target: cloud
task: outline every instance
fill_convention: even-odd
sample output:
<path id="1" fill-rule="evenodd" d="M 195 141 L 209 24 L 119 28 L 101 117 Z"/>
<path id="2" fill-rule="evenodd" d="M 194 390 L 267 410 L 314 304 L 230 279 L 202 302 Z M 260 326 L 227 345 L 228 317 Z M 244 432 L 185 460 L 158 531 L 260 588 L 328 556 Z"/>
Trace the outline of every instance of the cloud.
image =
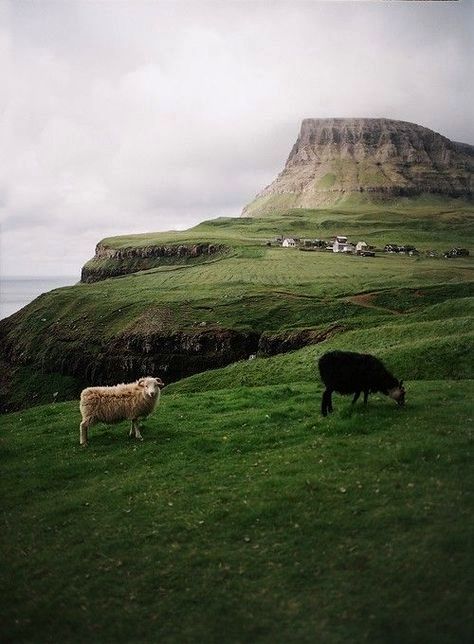
<path id="1" fill-rule="evenodd" d="M 208 217 L 238 215 L 244 205 L 281 170 L 296 137 L 302 117 L 383 116 L 421 123 L 456 140 L 473 142 L 474 134 L 469 110 L 472 105 L 470 23 L 473 8 L 467 3 L 435 3 L 293 2 L 135 2 L 121 3 L 86 2 L 46 3 L 12 3 L 2 5 L 0 36 L 0 72 L 8 90 L 0 95 L 0 141 L 5 161 L 0 168 L 0 214 L 2 218 L 1 274 L 56 273 L 78 271 L 100 237 L 132 232 L 184 228 Z"/>

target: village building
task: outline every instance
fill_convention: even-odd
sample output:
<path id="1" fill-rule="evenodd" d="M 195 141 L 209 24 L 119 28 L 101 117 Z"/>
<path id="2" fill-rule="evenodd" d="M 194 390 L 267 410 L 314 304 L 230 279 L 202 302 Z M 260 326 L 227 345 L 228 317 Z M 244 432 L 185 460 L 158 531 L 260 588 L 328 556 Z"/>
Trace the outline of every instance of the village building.
<path id="1" fill-rule="evenodd" d="M 355 249 L 354 245 L 349 242 L 346 236 L 336 236 L 332 248 L 333 252 L 336 253 L 342 252 L 345 253 L 352 253 Z"/>
<path id="2" fill-rule="evenodd" d="M 296 247 L 296 243 L 295 239 L 291 238 L 285 238 L 282 243 L 282 246 L 285 247 Z"/>

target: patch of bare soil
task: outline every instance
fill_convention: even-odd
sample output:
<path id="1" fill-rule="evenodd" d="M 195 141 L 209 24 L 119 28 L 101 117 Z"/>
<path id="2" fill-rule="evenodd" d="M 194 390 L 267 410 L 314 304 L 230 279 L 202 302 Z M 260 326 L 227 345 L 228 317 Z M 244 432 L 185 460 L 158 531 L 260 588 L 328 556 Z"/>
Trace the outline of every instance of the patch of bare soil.
<path id="1" fill-rule="evenodd" d="M 346 301 L 353 303 L 353 304 L 368 308 L 371 308 L 385 312 L 391 313 L 395 315 L 400 315 L 400 311 L 394 309 L 390 309 L 373 303 L 374 298 L 378 293 L 363 293 L 355 296 L 345 297 Z"/>

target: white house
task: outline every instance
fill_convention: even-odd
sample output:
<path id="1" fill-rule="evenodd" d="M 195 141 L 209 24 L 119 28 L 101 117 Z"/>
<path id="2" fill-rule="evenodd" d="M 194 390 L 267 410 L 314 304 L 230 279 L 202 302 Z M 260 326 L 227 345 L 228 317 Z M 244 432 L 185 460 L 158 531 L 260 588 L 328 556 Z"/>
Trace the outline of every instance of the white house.
<path id="1" fill-rule="evenodd" d="M 368 250 L 368 244 L 363 241 L 359 241 L 356 245 L 355 250 L 356 248 L 356 252 L 364 251 Z"/>
<path id="2" fill-rule="evenodd" d="M 335 240 L 333 244 L 333 252 L 337 253 L 340 252 L 344 252 L 349 253 L 354 252 L 355 248 L 352 244 L 348 242 L 347 236 L 336 236 Z"/>
<path id="3" fill-rule="evenodd" d="M 285 247 L 296 247 L 296 241 L 292 238 L 285 238 L 282 243 L 282 246 Z"/>

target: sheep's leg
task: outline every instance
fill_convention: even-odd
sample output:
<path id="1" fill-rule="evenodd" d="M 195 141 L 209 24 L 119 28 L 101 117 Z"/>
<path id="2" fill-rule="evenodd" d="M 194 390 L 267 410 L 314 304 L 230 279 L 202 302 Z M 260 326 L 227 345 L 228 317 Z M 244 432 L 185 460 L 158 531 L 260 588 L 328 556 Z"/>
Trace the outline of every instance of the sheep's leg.
<path id="1" fill-rule="evenodd" d="M 139 440 L 143 440 L 143 438 L 140 432 L 139 427 L 139 423 L 138 419 L 134 419 L 133 421 L 132 419 L 132 428 L 131 433 L 130 435 L 135 437 L 135 438 Z"/>
<path id="2" fill-rule="evenodd" d="M 323 416 L 327 416 L 328 411 L 332 413 L 332 403 L 331 399 L 332 391 L 327 389 L 326 389 L 323 394 L 322 401 L 321 412 Z"/>
<path id="3" fill-rule="evenodd" d="M 352 401 L 352 404 L 355 404 L 359 397 L 361 392 L 360 391 L 356 391 L 358 392 L 355 392 L 354 397 Z"/>
<path id="4" fill-rule="evenodd" d="M 369 390 L 365 390 L 364 393 L 364 404 L 367 405 L 368 400 Z"/>
<path id="5" fill-rule="evenodd" d="M 87 446 L 88 438 L 88 429 L 90 425 L 90 421 L 83 420 L 80 424 L 80 445 L 84 447 Z"/>
<path id="6" fill-rule="evenodd" d="M 327 404 L 326 402 L 327 392 L 326 389 L 323 393 L 321 407 L 321 412 L 323 416 L 327 416 Z"/>

